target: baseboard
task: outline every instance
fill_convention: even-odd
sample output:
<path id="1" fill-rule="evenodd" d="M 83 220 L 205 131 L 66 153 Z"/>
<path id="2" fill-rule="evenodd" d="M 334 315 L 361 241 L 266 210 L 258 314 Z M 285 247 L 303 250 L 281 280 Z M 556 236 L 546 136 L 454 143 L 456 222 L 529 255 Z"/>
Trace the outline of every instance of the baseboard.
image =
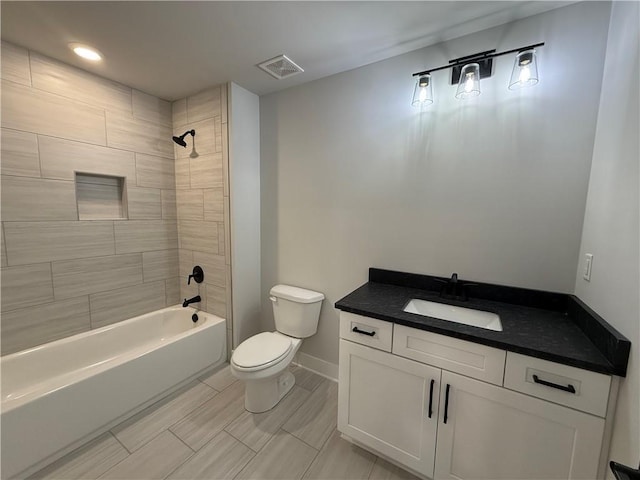
<path id="1" fill-rule="evenodd" d="M 338 365 L 337 365 L 299 351 L 294 360 L 294 363 L 332 381 L 338 381 Z"/>

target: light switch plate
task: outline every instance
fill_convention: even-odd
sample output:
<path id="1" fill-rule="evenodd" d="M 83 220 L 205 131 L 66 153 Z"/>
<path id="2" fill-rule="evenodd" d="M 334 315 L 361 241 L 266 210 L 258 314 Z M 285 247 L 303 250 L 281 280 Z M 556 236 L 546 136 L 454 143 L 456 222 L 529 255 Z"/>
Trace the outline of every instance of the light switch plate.
<path id="1" fill-rule="evenodd" d="M 589 253 L 585 254 L 585 259 L 583 275 L 583 279 L 587 281 L 590 281 L 592 268 L 593 255 Z"/>

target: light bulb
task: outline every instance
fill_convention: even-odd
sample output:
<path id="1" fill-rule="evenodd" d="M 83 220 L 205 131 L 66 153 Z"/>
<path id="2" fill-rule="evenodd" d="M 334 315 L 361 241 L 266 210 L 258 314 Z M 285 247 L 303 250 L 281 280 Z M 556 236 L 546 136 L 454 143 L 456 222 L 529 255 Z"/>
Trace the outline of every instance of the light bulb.
<path id="1" fill-rule="evenodd" d="M 69 46 L 75 54 L 85 59 L 92 61 L 98 61 L 102 60 L 102 56 L 100 52 L 93 48 L 86 45 L 75 43 L 70 43 Z"/>
<path id="2" fill-rule="evenodd" d="M 466 93 L 469 93 L 473 91 L 474 82 L 473 80 L 474 74 L 472 73 L 468 73 L 467 76 L 464 89 Z"/>
<path id="3" fill-rule="evenodd" d="M 528 65 L 524 65 L 521 69 L 519 76 L 519 82 L 523 84 L 526 84 L 529 80 L 531 76 L 531 74 L 530 69 Z"/>
<path id="4" fill-rule="evenodd" d="M 427 90 L 425 87 L 421 87 L 420 90 L 419 97 L 419 101 L 422 102 L 426 101 L 427 99 Z"/>
<path id="5" fill-rule="evenodd" d="M 479 82 L 480 74 L 479 63 L 472 63 L 464 66 L 460 72 L 458 85 L 455 97 L 461 99 L 477 96 L 480 94 L 480 86 Z"/>
<path id="6" fill-rule="evenodd" d="M 538 76 L 537 63 L 535 52 L 535 50 L 527 50 L 519 53 L 516 57 L 509 83 L 508 88 L 512 90 L 524 87 L 535 85 L 539 80 Z"/>

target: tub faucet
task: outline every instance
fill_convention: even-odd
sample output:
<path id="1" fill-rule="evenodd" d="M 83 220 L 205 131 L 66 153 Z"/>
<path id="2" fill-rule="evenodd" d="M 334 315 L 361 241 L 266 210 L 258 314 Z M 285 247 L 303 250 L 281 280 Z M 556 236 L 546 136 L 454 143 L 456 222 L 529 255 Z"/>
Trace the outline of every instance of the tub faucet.
<path id="1" fill-rule="evenodd" d="M 200 294 L 189 299 L 185 299 L 183 302 L 182 306 L 185 307 L 186 307 L 192 303 L 202 302 L 201 301 L 201 299 Z"/>

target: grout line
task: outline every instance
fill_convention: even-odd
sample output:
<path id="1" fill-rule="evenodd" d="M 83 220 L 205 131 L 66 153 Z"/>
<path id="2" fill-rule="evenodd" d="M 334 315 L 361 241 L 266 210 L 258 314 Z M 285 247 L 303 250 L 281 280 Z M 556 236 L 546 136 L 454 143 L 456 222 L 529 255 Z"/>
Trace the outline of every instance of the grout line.
<path id="1" fill-rule="evenodd" d="M 32 53 L 30 49 L 26 49 L 27 51 L 27 61 L 29 69 L 29 87 L 33 87 L 33 82 L 32 61 Z"/>
<path id="2" fill-rule="evenodd" d="M 110 430 L 107 432 L 112 435 L 116 441 L 120 444 L 129 455 L 131 455 L 133 452 L 130 451 L 120 440 L 113 432 L 114 431 Z"/>
<path id="3" fill-rule="evenodd" d="M 163 477 L 163 480 L 169 477 L 180 468 L 194 457 L 196 453 L 194 452 L 189 456 L 182 462 L 180 463 L 166 475 Z"/>
<path id="4" fill-rule="evenodd" d="M 303 474 L 302 479 L 306 475 L 313 465 L 323 452 L 328 443 L 332 437 L 337 428 L 334 428 L 331 433 L 328 437 L 323 443 L 323 444 L 320 449 L 317 449 L 317 453 L 314 458 L 313 460 Z M 308 445 L 307 443 L 302 440 L 300 440 L 304 443 Z M 314 448 L 316 447 L 311 447 Z"/>
<path id="5" fill-rule="evenodd" d="M 36 144 L 38 156 L 39 174 L 39 178 L 43 178 L 42 172 L 42 168 L 41 155 L 40 146 L 39 135 L 35 133 L 36 140 Z"/>
<path id="6" fill-rule="evenodd" d="M 320 449 L 317 448 L 311 445 L 306 441 L 297 436 L 296 434 L 291 432 L 284 429 L 284 425 L 278 430 L 281 430 L 294 437 L 306 445 L 320 453 Z M 323 447 L 326 441 L 326 439 L 323 443 Z"/>
<path id="7" fill-rule="evenodd" d="M 65 179 L 57 178 L 41 177 L 43 176 L 38 177 L 23 175 L 14 174 L 8 173 L 2 173 L 2 177 L 7 177 L 23 179 L 41 180 L 55 182 L 77 183 L 72 179 Z M 30 220 L 33 221 L 78 221 L 76 220 Z M 21 220 L 15 220 L 18 221 L 23 221 Z"/>
<path id="8" fill-rule="evenodd" d="M 105 139 L 105 146 L 108 147 L 109 145 L 108 135 L 107 118 L 107 107 L 103 108 L 104 127 Z"/>
<path id="9" fill-rule="evenodd" d="M 115 228 L 116 222 L 114 221 L 112 221 L 112 233 L 113 245 L 113 249 L 114 255 L 118 255 L 116 243 L 116 233 Z"/>
<path id="10" fill-rule="evenodd" d="M 370 480 L 374 469 L 377 463 L 380 458 L 380 457 L 376 455 L 376 457 L 373 463 L 370 471 L 367 477 L 368 480 Z"/>
<path id="11" fill-rule="evenodd" d="M 54 274 L 53 273 L 53 263 L 52 261 L 47 263 L 49 263 L 50 282 L 51 286 L 51 290 L 54 302 L 56 301 L 55 286 L 53 278 Z"/>
<path id="12" fill-rule="evenodd" d="M 127 452 L 128 450 L 132 455 L 137 452 L 138 452 L 165 432 L 170 430 L 168 429 L 163 429 L 158 432 L 152 437 L 137 447 L 135 450 L 131 451 L 127 448 Z M 169 432 L 172 433 L 173 435 L 173 432 Z"/>
<path id="13" fill-rule="evenodd" d="M 309 471 L 319 457 L 321 453 L 322 452 L 318 451 L 317 452 L 313 459 L 305 470 L 300 478 L 302 480 Z"/>
<path id="14" fill-rule="evenodd" d="M 168 432 L 176 438 L 190 450 L 194 453 L 198 452 L 197 451 L 191 447 L 181 438 L 168 428 L 167 429 L 162 431 L 162 434 L 165 430 L 166 431 Z"/>
<path id="15" fill-rule="evenodd" d="M 325 440 L 319 450 L 320 451 L 322 451 L 327 445 L 336 431 L 337 431 L 337 426 L 333 428 L 329 436 Z"/>
<path id="16" fill-rule="evenodd" d="M 205 385 L 211 389 L 215 392 L 216 392 L 216 395 L 222 392 L 222 391 L 217 389 L 199 378 L 197 380 L 204 385 Z M 199 310 L 202 311 L 202 309 Z"/>
<path id="17" fill-rule="evenodd" d="M 76 224 L 84 222 L 88 222 L 90 223 L 97 222 L 108 223 L 106 222 L 120 221 L 127 220 L 125 219 L 99 219 L 95 220 L 93 219 L 91 220 L 3 220 L 4 223 L 8 223 L 12 224 L 19 223 L 28 223 L 26 224 L 35 223 L 43 223 L 47 224 L 54 223 L 71 223 Z M 42 180 L 48 180 L 69 181 L 67 180 L 51 179 L 45 178 Z M 24 178 L 38 179 L 38 177 L 19 177 Z"/>
<path id="18" fill-rule="evenodd" d="M 123 152 L 134 153 L 143 153 L 133 150 L 103 145 L 89 142 L 84 140 L 72 139 L 55 135 L 39 133 L 34 131 L 27 130 L 13 129 L 15 128 L 1 127 L 4 129 L 12 130 L 17 132 L 30 133 L 39 136 L 47 137 L 65 141 L 73 143 L 78 143 L 83 145 L 87 145 L 95 147 L 99 147 L 105 149 L 115 150 Z M 160 157 L 163 158 L 170 158 L 168 157 Z"/>
<path id="19" fill-rule="evenodd" d="M 114 435 L 114 436 L 118 442 L 122 445 L 126 452 L 128 452 L 128 455 L 124 458 L 110 467 L 110 468 L 101 474 L 98 478 L 102 478 L 109 472 L 114 469 L 119 465 L 130 458 L 132 454 Z"/>
<path id="20" fill-rule="evenodd" d="M 60 299 L 54 299 L 50 301 L 46 301 L 39 303 L 23 306 L 6 310 L 6 309 L 1 312 L 7 314 L 15 312 L 19 310 L 25 310 L 33 308 L 40 307 L 73 300 L 78 299 L 87 298 L 88 301 L 89 294 L 79 295 L 79 296 Z M 49 340 L 50 343 L 55 340 Z M 59 337 L 62 338 L 68 338 L 66 337 Z M 25 348 L 30 348 L 29 346 Z"/>
<path id="21" fill-rule="evenodd" d="M 0 268 L 7 268 L 11 266 L 11 265 L 9 261 L 8 251 L 6 247 L 6 240 L 4 232 L 4 224 L 5 222 L 0 220 L 0 234 L 1 236 L 0 241 L 1 245 L 0 246 L 2 248 L 4 255 L 6 264 L 7 265 Z"/>
<path id="22" fill-rule="evenodd" d="M 238 415 L 234 421 L 228 424 L 223 431 L 246 447 L 254 453 L 254 456 L 260 452 L 264 447 L 273 437 L 273 434 L 266 443 L 259 450 L 255 450 L 255 449 L 248 445 L 239 438 L 232 433 L 225 429 L 228 427 L 240 417 Z"/>
<path id="23" fill-rule="evenodd" d="M 370 452 L 368 453 L 371 453 L 375 457 L 371 464 L 369 468 L 369 471 L 366 478 L 369 479 L 370 479 L 371 475 L 373 472 L 374 467 L 379 457 L 376 455 Z"/>

